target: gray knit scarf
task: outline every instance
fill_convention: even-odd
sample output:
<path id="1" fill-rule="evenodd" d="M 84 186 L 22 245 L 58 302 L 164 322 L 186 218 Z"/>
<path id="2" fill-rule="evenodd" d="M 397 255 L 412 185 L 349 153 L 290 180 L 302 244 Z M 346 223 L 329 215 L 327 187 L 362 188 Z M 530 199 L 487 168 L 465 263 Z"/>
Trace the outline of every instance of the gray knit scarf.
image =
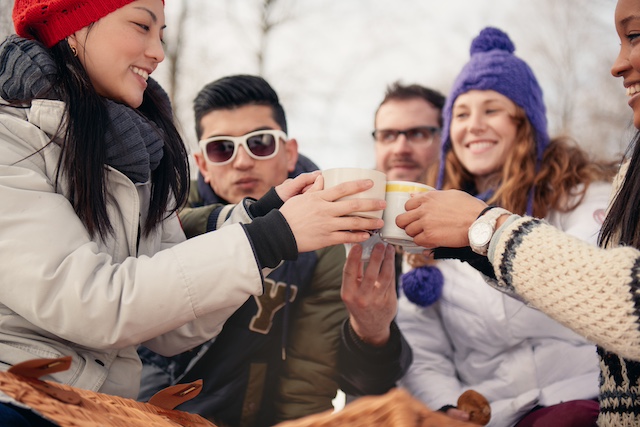
<path id="1" fill-rule="evenodd" d="M 107 163 L 127 176 L 134 183 L 146 182 L 150 177 L 151 172 L 158 166 L 163 155 L 164 133 L 155 123 L 145 118 L 136 110 L 122 104 L 105 99 L 108 112 L 112 125 L 105 135 Z M 59 99 L 53 84 L 57 71 L 57 67 L 48 50 L 37 42 L 11 35 L 0 46 L 0 97 L 8 101 L 24 101 L 38 98 Z M 167 95 L 154 80 L 149 79 L 147 90 L 159 92 L 168 103 Z"/>

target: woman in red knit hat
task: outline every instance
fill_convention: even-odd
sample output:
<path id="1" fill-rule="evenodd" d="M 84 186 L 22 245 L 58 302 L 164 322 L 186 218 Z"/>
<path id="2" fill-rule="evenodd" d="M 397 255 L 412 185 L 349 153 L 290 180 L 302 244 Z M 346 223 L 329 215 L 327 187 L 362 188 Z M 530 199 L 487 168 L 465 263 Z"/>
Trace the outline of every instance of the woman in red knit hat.
<path id="1" fill-rule="evenodd" d="M 282 184 L 257 201 L 246 200 L 234 208 L 227 227 L 186 241 L 175 212 L 186 200 L 189 178 L 186 149 L 173 123 L 170 103 L 164 91 L 149 76 L 164 58 L 162 43 L 165 18 L 162 0 L 15 1 L 13 17 L 17 35 L 9 36 L 0 46 L 0 262 L 0 370 L 32 358 L 72 356 L 72 368 L 46 379 L 105 393 L 134 398 L 138 395 L 140 364 L 135 347 L 141 343 L 166 356 L 180 353 L 216 336 L 225 320 L 251 296 L 263 293 L 262 277 L 285 259 L 295 259 L 299 253 L 337 244 L 363 242 L 369 233 L 340 231 L 378 229 L 383 221 L 344 216 L 351 212 L 383 209 L 384 200 L 334 201 L 372 186 L 370 181 L 357 181 L 323 191 L 319 174 L 306 174 Z M 0 391 L 0 417 L 5 425 L 18 425 L 19 411 Z"/>

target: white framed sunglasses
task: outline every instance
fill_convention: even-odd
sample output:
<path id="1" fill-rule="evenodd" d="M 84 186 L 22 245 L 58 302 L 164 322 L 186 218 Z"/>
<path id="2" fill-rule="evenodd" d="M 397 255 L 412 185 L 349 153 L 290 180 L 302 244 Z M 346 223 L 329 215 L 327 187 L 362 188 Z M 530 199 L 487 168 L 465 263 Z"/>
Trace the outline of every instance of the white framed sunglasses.
<path id="1" fill-rule="evenodd" d="M 212 164 L 218 166 L 225 165 L 233 161 L 237 154 L 239 145 L 243 146 L 250 157 L 257 160 L 266 160 L 275 157 L 279 151 L 280 139 L 287 141 L 287 134 L 281 130 L 275 130 L 267 129 L 250 132 L 242 136 L 216 136 L 204 139 L 199 141 L 199 146 L 207 161 Z"/>

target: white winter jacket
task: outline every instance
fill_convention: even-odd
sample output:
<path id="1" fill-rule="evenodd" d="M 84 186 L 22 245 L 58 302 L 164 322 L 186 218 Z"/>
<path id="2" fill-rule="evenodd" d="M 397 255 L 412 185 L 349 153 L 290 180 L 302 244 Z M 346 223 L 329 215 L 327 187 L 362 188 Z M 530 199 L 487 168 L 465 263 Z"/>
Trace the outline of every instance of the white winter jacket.
<path id="1" fill-rule="evenodd" d="M 135 348 L 140 342 L 163 355 L 177 354 L 215 336 L 226 319 L 251 296 L 262 294 L 262 275 L 245 231 L 237 224 L 186 241 L 175 214 L 147 237 L 141 236 L 136 248 L 139 224 L 146 217 L 151 183 L 135 185 L 124 175 L 113 169 L 108 170 L 108 211 L 114 231 L 105 241 L 90 237 L 68 200 L 64 183 L 57 193 L 54 187 L 56 168 L 60 152 L 58 145 L 48 143 L 60 124 L 64 109 L 60 101 L 36 100 L 29 109 L 10 108 L 0 104 L 0 370 L 29 359 L 70 355 L 73 359 L 71 369 L 53 376 L 56 381 L 91 390 L 133 398 L 138 394 L 141 365 Z M 234 213 L 249 221 L 248 215 L 240 204 Z"/>
<path id="2" fill-rule="evenodd" d="M 416 305 L 402 295 L 399 303 L 398 324 L 413 349 L 414 362 L 400 383 L 431 408 L 438 409 L 446 405 L 456 405 L 458 396 L 467 389 L 473 389 L 483 394 L 491 402 L 492 418 L 488 426 L 501 427 L 511 426 L 537 405 L 546 406 L 577 399 L 594 399 L 598 396 L 599 376 L 598 359 L 595 346 L 542 313 L 487 285 L 481 274 L 467 264 L 457 260 L 441 260 L 437 264 L 444 276 L 443 294 L 439 301 L 425 309 Z M 594 244 L 610 197 L 611 185 L 603 183 L 594 183 L 589 188 L 584 200 L 574 211 L 567 213 L 551 212 L 546 219 L 553 225 L 575 236 Z"/>

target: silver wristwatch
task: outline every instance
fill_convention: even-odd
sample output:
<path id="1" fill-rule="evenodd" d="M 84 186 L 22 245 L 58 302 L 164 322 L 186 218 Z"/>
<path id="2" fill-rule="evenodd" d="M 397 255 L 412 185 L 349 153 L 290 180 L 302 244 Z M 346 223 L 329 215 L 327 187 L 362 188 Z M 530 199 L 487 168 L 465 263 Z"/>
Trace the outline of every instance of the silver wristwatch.
<path id="1" fill-rule="evenodd" d="M 490 209 L 483 214 L 469 227 L 468 236 L 471 249 L 475 252 L 481 255 L 487 255 L 489 244 L 494 233 L 497 219 L 504 214 L 512 214 L 508 210 L 498 207 Z"/>

